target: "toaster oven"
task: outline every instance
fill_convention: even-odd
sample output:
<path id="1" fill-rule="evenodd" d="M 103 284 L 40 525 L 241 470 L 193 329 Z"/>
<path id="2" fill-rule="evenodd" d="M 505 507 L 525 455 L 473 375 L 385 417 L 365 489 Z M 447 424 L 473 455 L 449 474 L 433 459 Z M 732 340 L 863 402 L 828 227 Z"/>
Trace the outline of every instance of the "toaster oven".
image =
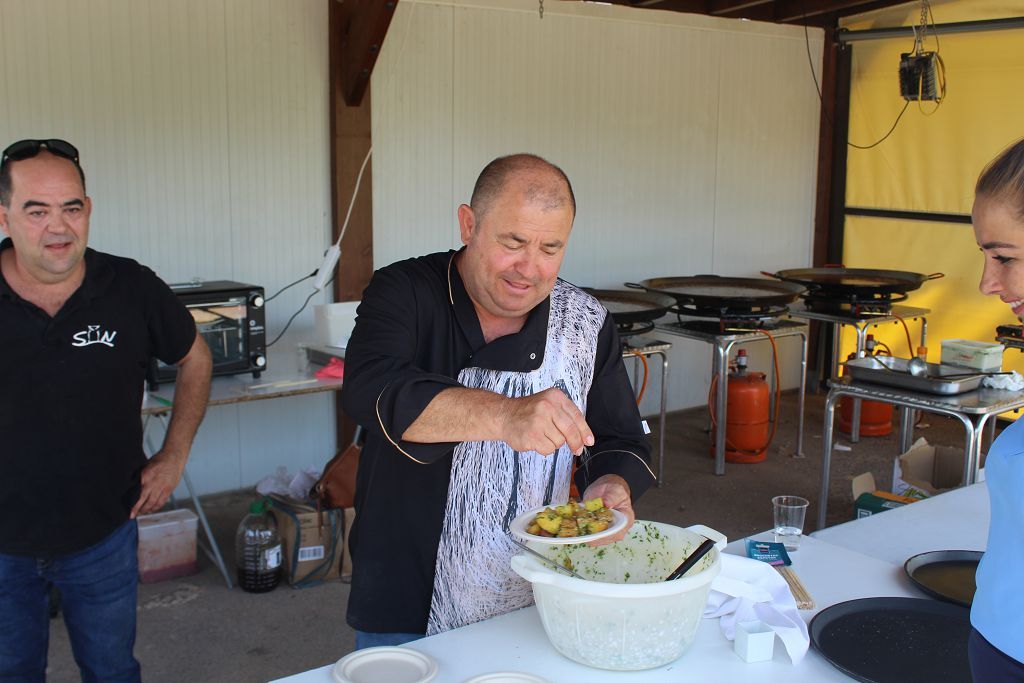
<path id="1" fill-rule="evenodd" d="M 231 281 L 196 281 L 169 285 L 195 319 L 197 331 L 209 346 L 213 363 L 212 375 L 229 375 L 251 372 L 255 379 L 267 368 L 264 288 L 258 286 Z M 162 382 L 174 381 L 177 367 L 153 358 L 149 373 L 149 383 L 153 389 Z"/>

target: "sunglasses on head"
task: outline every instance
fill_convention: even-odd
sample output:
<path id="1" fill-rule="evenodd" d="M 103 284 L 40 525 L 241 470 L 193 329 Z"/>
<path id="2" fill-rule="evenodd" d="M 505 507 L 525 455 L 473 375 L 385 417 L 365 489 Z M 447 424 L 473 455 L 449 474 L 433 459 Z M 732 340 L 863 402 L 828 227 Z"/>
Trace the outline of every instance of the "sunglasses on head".
<path id="1" fill-rule="evenodd" d="M 18 161 L 34 157 L 44 150 L 61 157 L 72 160 L 75 164 L 79 164 L 79 151 L 71 144 L 61 139 L 48 139 L 42 140 L 26 139 L 14 143 L 7 147 L 0 158 L 0 165 L 5 164 L 9 161 Z"/>

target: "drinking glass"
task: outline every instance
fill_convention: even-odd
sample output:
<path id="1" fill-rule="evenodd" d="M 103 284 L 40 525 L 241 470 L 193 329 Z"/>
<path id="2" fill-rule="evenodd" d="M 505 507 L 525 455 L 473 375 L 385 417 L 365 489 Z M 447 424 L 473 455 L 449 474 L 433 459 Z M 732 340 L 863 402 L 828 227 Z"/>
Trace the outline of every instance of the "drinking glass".
<path id="1" fill-rule="evenodd" d="M 787 551 L 794 551 L 798 550 L 807 508 L 809 504 L 808 500 L 802 497 L 785 495 L 772 498 L 774 518 L 774 532 L 775 542 L 782 542 Z"/>

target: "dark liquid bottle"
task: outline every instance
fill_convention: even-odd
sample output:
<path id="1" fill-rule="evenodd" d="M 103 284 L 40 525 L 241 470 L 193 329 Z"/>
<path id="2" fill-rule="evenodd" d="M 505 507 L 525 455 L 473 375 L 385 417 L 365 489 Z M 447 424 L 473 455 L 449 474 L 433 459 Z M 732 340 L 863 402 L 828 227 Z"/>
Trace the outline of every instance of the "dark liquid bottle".
<path id="1" fill-rule="evenodd" d="M 250 505 L 250 513 L 241 521 L 236 534 L 236 563 L 238 584 L 247 592 L 261 593 L 270 591 L 277 587 L 281 577 L 282 550 L 275 520 L 269 513 L 270 501 L 261 498 Z"/>

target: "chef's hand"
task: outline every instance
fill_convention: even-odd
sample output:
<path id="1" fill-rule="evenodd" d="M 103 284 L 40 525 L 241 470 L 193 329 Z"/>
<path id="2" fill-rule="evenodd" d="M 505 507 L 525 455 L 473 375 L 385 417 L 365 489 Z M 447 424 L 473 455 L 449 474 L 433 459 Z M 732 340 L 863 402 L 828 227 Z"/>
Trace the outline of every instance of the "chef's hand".
<path id="1" fill-rule="evenodd" d="M 551 455 L 566 443 L 574 454 L 579 454 L 583 448 L 594 444 L 594 436 L 581 411 L 559 388 L 553 388 L 525 397 L 508 399 L 507 408 L 499 418 L 501 425 L 501 439 L 518 451 L 535 451 L 543 455 Z"/>
<path id="2" fill-rule="evenodd" d="M 635 514 L 632 507 L 629 485 L 620 475 L 608 474 L 598 478 L 587 488 L 582 497 L 584 502 L 600 496 L 606 508 L 618 510 L 627 517 L 627 524 L 619 533 L 593 541 L 586 544 L 594 547 L 613 543 L 624 538 L 631 528 L 635 520 Z"/>
<path id="3" fill-rule="evenodd" d="M 181 477 L 186 459 L 162 450 L 151 458 L 141 473 L 141 490 L 139 498 L 130 514 L 130 518 L 134 519 L 140 514 L 147 514 L 158 510 L 162 508 L 177 485 Z"/>

